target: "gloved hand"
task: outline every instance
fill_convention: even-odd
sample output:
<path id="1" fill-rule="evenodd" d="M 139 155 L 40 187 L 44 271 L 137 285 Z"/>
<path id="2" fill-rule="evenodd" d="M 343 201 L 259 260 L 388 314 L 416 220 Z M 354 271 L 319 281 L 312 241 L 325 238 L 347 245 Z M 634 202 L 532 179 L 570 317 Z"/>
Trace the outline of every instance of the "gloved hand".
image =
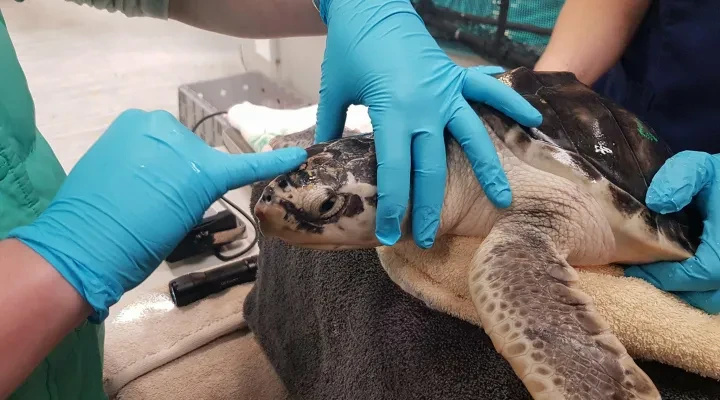
<path id="1" fill-rule="evenodd" d="M 213 149 L 186 128 L 170 114 L 163 111 L 148 112 L 129 110 L 120 115 L 75 166 L 46 210 L 30 225 L 13 230 L 9 236 L 20 240 L 45 258 L 88 302 L 94 310 L 91 321 L 101 321 L 107 316 L 109 307 L 117 302 L 121 295 L 144 281 L 197 223 L 212 203 L 229 190 L 284 173 L 300 165 L 308 155 L 303 149 L 292 148 L 258 154 L 232 155 Z"/>
<path id="2" fill-rule="evenodd" d="M 341 137 L 345 120 L 345 112 L 350 104 L 367 105 L 374 130 L 378 165 L 378 206 L 376 236 L 385 245 L 393 245 L 400 238 L 400 223 L 408 205 L 412 169 L 413 203 L 412 228 L 415 242 L 423 248 L 430 247 L 434 241 L 444 196 L 446 165 L 443 131 L 446 126 L 465 151 L 484 190 L 494 205 L 503 208 L 509 206 L 512 198 L 509 185 L 494 148 L 484 126 L 468 104 L 465 98 L 486 103 L 526 126 L 538 126 L 542 120 L 541 114 L 512 89 L 485 73 L 502 72 L 500 68 L 462 68 L 454 63 L 437 44 L 408 0 L 320 0 L 318 9 L 328 29 L 321 82 L 316 143 Z"/>
<path id="3" fill-rule="evenodd" d="M 720 156 L 701 152 L 685 151 L 677 154 L 667 161 L 656 174 L 652 181 L 646 196 L 646 202 L 649 208 L 660 213 L 669 213 L 678 211 L 690 203 L 694 197 L 704 219 L 704 226 L 700 245 L 694 256 L 682 262 L 662 262 L 631 267 L 625 270 L 625 275 L 643 279 L 663 290 L 673 292 L 690 304 L 712 314 L 720 314 Z"/>

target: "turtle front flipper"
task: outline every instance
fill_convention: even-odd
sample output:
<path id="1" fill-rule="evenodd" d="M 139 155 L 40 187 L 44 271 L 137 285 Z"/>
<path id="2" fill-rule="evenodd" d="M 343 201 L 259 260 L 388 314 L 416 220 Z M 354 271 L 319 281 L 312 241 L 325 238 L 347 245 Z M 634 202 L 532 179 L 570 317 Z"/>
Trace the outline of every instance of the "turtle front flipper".
<path id="1" fill-rule="evenodd" d="M 560 254 L 552 238 L 540 228 L 507 221 L 498 221 L 475 255 L 469 273 L 470 292 L 484 329 L 491 339 L 495 348 L 511 365 L 534 399 L 553 400 L 660 399 L 660 394 L 648 376 L 638 367 L 592 304 L 592 299 L 577 288 L 578 274 Z"/>

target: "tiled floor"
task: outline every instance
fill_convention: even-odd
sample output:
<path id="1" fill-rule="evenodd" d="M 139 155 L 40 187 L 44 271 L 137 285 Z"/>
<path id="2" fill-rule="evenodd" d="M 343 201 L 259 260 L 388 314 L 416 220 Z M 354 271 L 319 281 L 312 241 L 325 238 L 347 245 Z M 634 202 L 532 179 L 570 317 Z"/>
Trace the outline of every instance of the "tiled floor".
<path id="1" fill-rule="evenodd" d="M 162 109 L 177 114 L 177 87 L 182 84 L 239 73 L 243 70 L 240 58 L 240 44 L 247 41 L 207 32 L 175 22 L 143 18 L 128 18 L 118 12 L 113 14 L 62 0 L 33 0 L 19 3 L 14 0 L 0 0 L 0 5 L 35 100 L 39 127 L 55 150 L 64 168 L 69 169 L 118 114 L 127 108 Z"/>
<path id="2" fill-rule="evenodd" d="M 31 0 L 19 3 L 14 0 L 0 0 L 0 6 L 35 100 L 38 126 L 55 151 L 67 172 L 121 111 L 130 108 L 163 109 L 177 115 L 177 88 L 182 84 L 221 77 L 243 72 L 239 47 L 249 41 L 202 31 L 179 23 L 143 18 L 128 18 L 119 13 L 112 14 L 61 0 Z M 197 269 L 213 266 L 219 260 L 208 257 L 193 264 L 170 267 L 164 263 L 139 289 L 128 293 L 122 301 L 128 301 L 143 288 L 163 286 L 172 278 Z M 248 189 L 244 188 L 229 194 L 242 208 L 247 206 Z"/>

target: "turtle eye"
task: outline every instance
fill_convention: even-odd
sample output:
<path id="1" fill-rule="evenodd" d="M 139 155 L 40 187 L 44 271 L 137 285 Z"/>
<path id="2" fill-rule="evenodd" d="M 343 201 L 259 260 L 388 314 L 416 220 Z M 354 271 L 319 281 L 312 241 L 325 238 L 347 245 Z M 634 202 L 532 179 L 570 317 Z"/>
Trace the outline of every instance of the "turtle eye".
<path id="1" fill-rule="evenodd" d="M 324 214 L 330 211 L 331 211 L 334 206 L 336 201 L 334 197 L 323 202 L 320 207 L 320 212 Z"/>
<path id="2" fill-rule="evenodd" d="M 343 201 L 343 197 L 339 196 L 333 194 L 328 198 L 321 203 L 318 210 L 321 219 L 327 219 L 332 217 L 338 213 L 342 209 Z"/>

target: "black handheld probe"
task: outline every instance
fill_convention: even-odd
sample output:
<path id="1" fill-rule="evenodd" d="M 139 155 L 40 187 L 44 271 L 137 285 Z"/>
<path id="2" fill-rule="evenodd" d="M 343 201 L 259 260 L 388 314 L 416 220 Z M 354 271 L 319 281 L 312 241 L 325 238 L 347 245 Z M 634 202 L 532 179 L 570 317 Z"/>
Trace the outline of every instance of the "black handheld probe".
<path id="1" fill-rule="evenodd" d="M 187 305 L 228 288 L 237 285 L 254 281 L 256 276 L 257 268 L 257 256 L 251 256 L 226 265 L 206 271 L 190 273 L 176 278 L 169 282 L 169 288 L 170 294 L 175 305 L 179 307 Z"/>

